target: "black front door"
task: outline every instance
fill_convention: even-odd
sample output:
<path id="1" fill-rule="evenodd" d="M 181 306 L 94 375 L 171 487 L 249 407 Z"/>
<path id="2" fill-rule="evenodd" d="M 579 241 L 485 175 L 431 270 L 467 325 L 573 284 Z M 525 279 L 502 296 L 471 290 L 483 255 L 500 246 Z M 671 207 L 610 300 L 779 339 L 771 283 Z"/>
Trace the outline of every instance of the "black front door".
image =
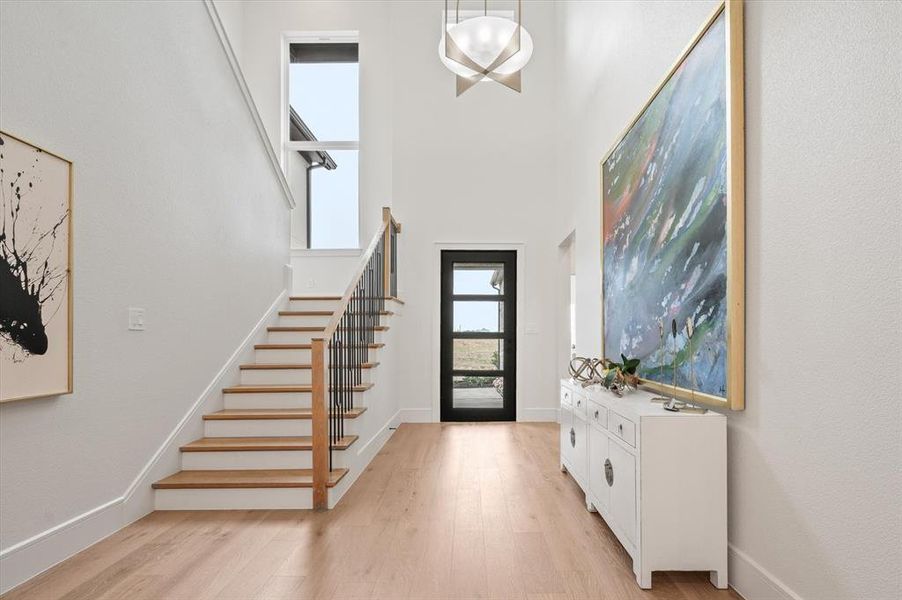
<path id="1" fill-rule="evenodd" d="M 442 251 L 441 318 L 441 421 L 516 421 L 516 251 L 447 251 Z"/>

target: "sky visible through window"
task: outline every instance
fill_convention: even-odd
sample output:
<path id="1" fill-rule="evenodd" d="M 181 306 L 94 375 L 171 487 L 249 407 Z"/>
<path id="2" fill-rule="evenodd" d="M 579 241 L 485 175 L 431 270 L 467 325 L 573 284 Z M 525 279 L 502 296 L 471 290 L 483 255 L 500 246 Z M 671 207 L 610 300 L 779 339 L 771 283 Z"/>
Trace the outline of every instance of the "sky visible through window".
<path id="1" fill-rule="evenodd" d="M 498 303 L 492 302 L 478 302 L 456 301 L 454 305 L 454 329 L 460 331 L 498 331 Z M 471 270 L 455 269 L 453 280 L 454 294 L 488 294 L 497 295 L 498 291 L 491 287 L 490 282 L 493 271 L 488 269 L 484 270 Z"/>
<path id="2" fill-rule="evenodd" d="M 289 74 L 289 102 L 319 141 L 357 141 L 359 137 L 359 88 L 357 63 L 292 63 Z M 337 168 L 331 171 L 321 168 L 311 170 L 311 239 L 308 244 L 312 248 L 359 248 L 358 213 L 358 151 L 350 151 L 328 151 L 337 164 Z"/>

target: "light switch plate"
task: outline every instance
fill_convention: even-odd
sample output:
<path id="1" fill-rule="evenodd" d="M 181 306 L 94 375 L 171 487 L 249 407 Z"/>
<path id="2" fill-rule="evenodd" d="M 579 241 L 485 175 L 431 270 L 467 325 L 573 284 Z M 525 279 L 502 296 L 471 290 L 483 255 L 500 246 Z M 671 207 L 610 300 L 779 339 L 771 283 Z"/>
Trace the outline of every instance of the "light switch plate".
<path id="1" fill-rule="evenodd" d="M 128 329 L 132 331 L 145 331 L 145 309 L 141 308 L 129 307 L 128 312 Z"/>

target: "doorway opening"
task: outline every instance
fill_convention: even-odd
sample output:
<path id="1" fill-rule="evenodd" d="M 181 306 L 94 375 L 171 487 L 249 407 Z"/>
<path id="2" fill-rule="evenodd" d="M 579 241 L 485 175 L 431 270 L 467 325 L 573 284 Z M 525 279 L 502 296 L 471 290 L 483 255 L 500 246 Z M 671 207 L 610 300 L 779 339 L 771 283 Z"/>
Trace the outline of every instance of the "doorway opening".
<path id="1" fill-rule="evenodd" d="M 556 359 L 558 375 L 562 378 L 569 378 L 569 365 L 576 352 L 576 263 L 576 232 L 572 231 L 559 245 L 558 268 L 557 337 L 557 348 Z"/>
<path id="2" fill-rule="evenodd" d="M 443 250 L 441 257 L 441 277 L 440 400 L 442 421 L 516 421 L 516 273 L 517 251 L 485 250 L 481 251 Z"/>

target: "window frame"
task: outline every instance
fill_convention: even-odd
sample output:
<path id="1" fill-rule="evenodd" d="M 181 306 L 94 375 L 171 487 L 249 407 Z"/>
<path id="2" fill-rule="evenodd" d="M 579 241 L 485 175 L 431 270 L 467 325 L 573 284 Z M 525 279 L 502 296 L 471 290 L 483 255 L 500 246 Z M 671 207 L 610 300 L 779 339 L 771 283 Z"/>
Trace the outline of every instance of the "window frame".
<path id="1" fill-rule="evenodd" d="M 357 246 L 352 248 L 310 248 L 310 203 L 309 180 L 307 196 L 304 206 L 307 226 L 306 241 L 306 248 L 292 248 L 293 251 L 303 250 L 305 254 L 333 254 L 337 251 L 357 251 L 361 250 L 362 216 L 360 190 L 360 142 L 361 132 L 358 130 L 358 140 L 330 140 L 310 142 L 290 141 L 290 77 L 291 55 L 290 48 L 292 44 L 315 43 L 354 43 L 360 45 L 358 31 L 286 31 L 282 33 L 281 54 L 280 152 L 279 159 L 283 171 L 287 178 L 290 152 L 305 151 L 353 150 L 358 152 L 357 221 L 358 236 Z M 358 84 L 358 113 L 362 113 L 361 90 Z M 363 61 L 358 57 L 358 69 Z M 294 210 L 302 208 L 298 205 Z M 360 78 L 358 70 L 358 82 Z"/>

